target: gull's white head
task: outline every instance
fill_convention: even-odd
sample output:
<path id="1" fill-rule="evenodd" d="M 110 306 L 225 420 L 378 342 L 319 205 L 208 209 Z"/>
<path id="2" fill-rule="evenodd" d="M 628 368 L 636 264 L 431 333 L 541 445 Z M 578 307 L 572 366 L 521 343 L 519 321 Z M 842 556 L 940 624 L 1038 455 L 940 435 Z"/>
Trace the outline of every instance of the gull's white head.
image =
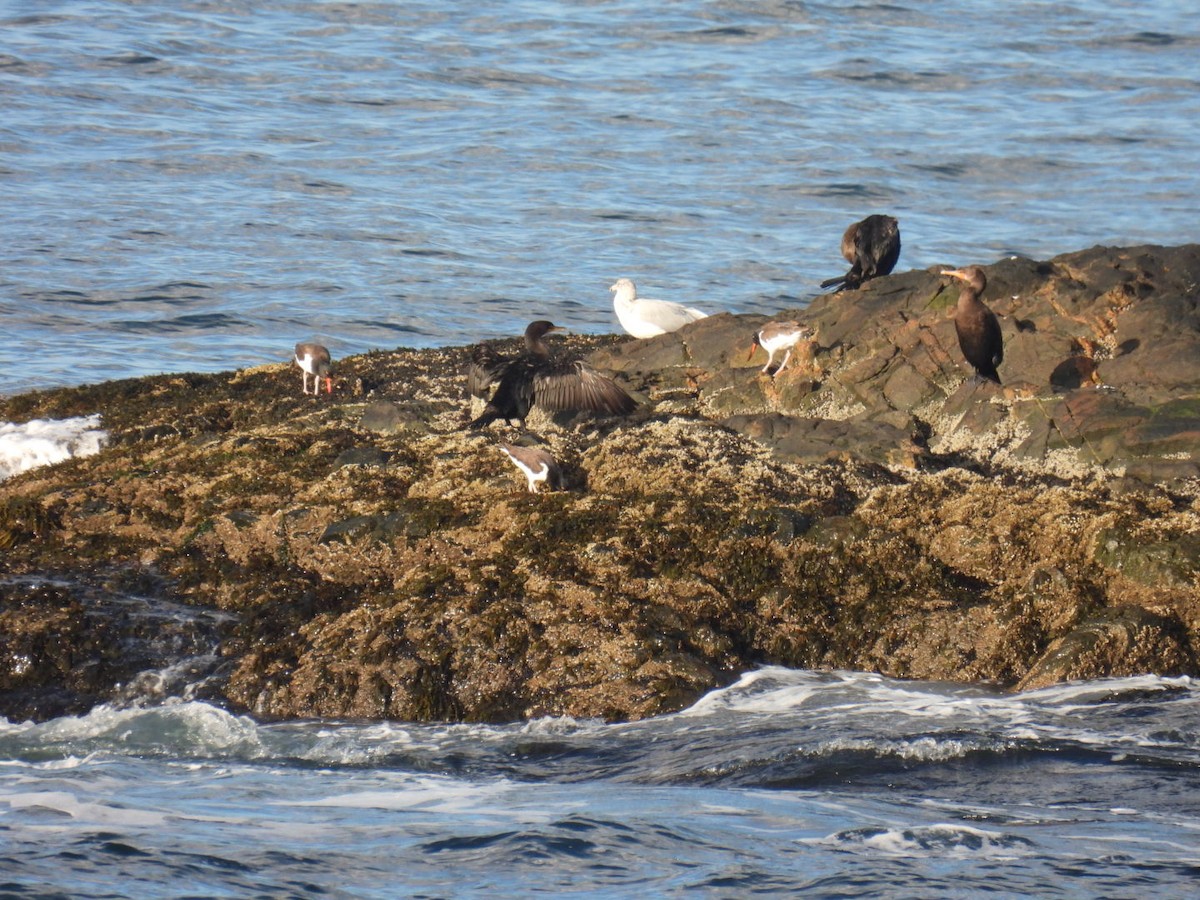
<path id="1" fill-rule="evenodd" d="M 615 300 L 622 302 L 627 302 L 636 299 L 636 287 L 633 281 L 625 276 L 617 280 L 614 284 L 610 286 L 610 291 L 615 294 Z"/>

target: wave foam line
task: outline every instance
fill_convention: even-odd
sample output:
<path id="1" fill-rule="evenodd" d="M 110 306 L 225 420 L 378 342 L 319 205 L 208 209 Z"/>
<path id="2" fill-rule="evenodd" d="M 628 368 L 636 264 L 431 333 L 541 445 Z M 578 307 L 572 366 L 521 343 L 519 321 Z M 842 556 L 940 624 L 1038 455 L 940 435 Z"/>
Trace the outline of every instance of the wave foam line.
<path id="1" fill-rule="evenodd" d="M 71 458 L 88 456 L 99 452 L 108 437 L 108 433 L 100 429 L 100 414 L 58 420 L 38 419 L 22 424 L 0 423 L 0 481 L 30 469 L 60 462 Z"/>

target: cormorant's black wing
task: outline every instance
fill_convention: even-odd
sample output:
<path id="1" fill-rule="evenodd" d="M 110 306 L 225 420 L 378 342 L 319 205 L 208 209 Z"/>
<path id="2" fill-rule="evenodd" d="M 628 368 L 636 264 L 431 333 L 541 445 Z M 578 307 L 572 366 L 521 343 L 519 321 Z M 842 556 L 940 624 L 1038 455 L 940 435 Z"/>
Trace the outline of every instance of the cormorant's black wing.
<path id="1" fill-rule="evenodd" d="M 542 366 L 533 378 L 534 399 L 538 407 L 550 412 L 586 410 L 612 415 L 622 415 L 633 411 L 637 404 L 616 382 L 592 369 L 579 360 L 550 366 Z"/>
<path id="2" fill-rule="evenodd" d="M 482 413 L 469 424 L 469 428 L 480 428 L 498 419 L 524 421 L 534 401 L 536 372 L 546 364 L 524 355 L 515 359 L 506 361 L 502 367 L 496 388 Z"/>
<path id="3" fill-rule="evenodd" d="M 487 399 L 491 395 L 490 387 L 499 381 L 510 361 L 496 352 L 494 348 L 487 344 L 479 344 L 472 349 L 471 360 L 467 369 L 467 395 Z"/>

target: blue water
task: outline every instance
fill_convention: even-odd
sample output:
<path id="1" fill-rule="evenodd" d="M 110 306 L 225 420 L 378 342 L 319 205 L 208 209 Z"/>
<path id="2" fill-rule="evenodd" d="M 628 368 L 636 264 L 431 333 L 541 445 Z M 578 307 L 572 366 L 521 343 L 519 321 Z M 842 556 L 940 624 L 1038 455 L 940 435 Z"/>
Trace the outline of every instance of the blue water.
<path id="1" fill-rule="evenodd" d="M 626 726 L 552 719 L 502 727 L 314 722 L 264 726 L 192 700 L 148 709 L 98 709 L 84 717 L 0 728 L 0 895 L 44 897 L 47 885 L 70 897 L 334 896 L 338 897 L 623 896 L 1008 897 L 1193 897 L 1200 872 L 1199 732 L 1200 688 L 1188 679 L 1137 678 L 1057 687 L 1013 697 L 974 688 L 890 681 L 879 676 L 763 669 L 679 714 Z"/>
<path id="2" fill-rule="evenodd" d="M 905 240 L 900 269 L 991 261 L 1013 253 L 1043 258 L 1097 244 L 1195 242 L 1200 191 L 1200 34 L 1190 5 L 1161 2 L 988 3 L 738 2 L 233 2 L 226 0 L 42 3 L 0 4 L 0 393 L 166 371 L 222 370 L 286 359 L 294 341 L 318 337 L 339 356 L 376 347 L 449 345 L 518 332 L 534 317 L 596 333 L 616 330 L 608 285 L 624 274 L 644 293 L 715 310 L 772 312 L 805 305 L 822 279 L 845 271 L 837 246 L 845 225 L 874 211 L 897 215 Z M 185 659 L 170 679 L 151 673 L 121 706 L 42 724 L 0 723 L 0 897 L 640 895 L 875 897 L 1193 897 L 1200 870 L 1200 694 L 1189 680 L 1127 679 L 1006 697 L 978 688 L 902 683 L 847 673 L 760 671 L 684 713 L 630 726 L 555 720 L 496 727 L 317 722 L 260 724 L 195 700 Z"/>
<path id="3" fill-rule="evenodd" d="M 708 310 L 771 312 L 807 303 L 820 280 L 845 270 L 837 246 L 846 224 L 880 210 L 900 217 L 904 243 L 900 269 L 991 261 L 1014 252 L 1041 258 L 1094 245 L 1194 241 L 1200 135 L 1199 32 L 1190 6 L 1171 2 L 988 3 L 734 2 L 364 2 L 96 2 L 10 3 L 0 7 L 0 313 L 9 343 L 0 350 L 5 391 L 165 371 L 222 370 L 286 358 L 294 341 L 317 336 L 340 355 L 377 347 L 445 345 L 516 332 L 542 315 L 582 331 L 615 331 L 608 287 L 620 274 L 635 278 L 643 294 L 684 300 Z"/>

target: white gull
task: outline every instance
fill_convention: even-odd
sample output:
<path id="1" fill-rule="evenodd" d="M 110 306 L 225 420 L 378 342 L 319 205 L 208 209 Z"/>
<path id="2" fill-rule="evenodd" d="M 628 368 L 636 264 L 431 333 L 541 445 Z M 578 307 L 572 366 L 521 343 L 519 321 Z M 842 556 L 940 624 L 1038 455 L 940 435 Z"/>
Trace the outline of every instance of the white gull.
<path id="1" fill-rule="evenodd" d="M 675 302 L 637 297 L 636 286 L 631 279 L 622 277 L 609 288 L 614 294 L 614 308 L 621 325 L 628 333 L 637 338 L 647 338 L 674 331 L 693 321 L 706 317 L 706 313 Z"/>

